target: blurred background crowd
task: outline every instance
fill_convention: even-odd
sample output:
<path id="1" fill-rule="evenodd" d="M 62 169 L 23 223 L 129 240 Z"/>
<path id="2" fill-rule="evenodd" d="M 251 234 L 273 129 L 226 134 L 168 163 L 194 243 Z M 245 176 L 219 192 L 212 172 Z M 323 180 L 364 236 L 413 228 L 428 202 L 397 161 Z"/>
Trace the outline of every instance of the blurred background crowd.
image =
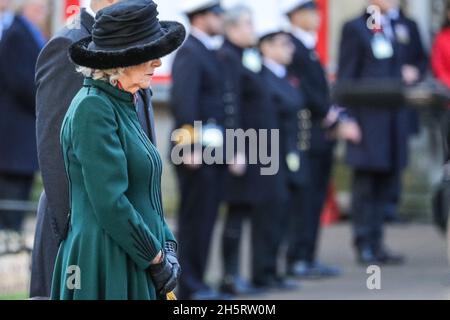
<path id="1" fill-rule="evenodd" d="M 242 1 L 179 0 L 175 1 L 157 1 L 161 19 L 183 21 L 190 33 L 179 51 L 163 60 L 164 66 L 154 79 L 153 91 L 157 146 L 166 161 L 162 183 L 165 213 L 176 228 L 183 273 L 177 294 L 184 299 L 217 299 L 261 294 L 274 291 L 296 291 L 299 287 L 298 279 L 315 280 L 339 277 L 346 272 L 342 268 L 319 260 L 320 227 L 348 219 L 352 227 L 352 243 L 340 243 L 353 253 L 358 265 L 405 265 L 409 258 L 391 251 L 384 240 L 384 224 L 435 220 L 442 229 L 446 229 L 450 197 L 448 182 L 450 178 L 448 143 L 450 122 L 448 94 L 450 86 L 450 2 L 443 0 L 324 0 Z M 47 42 L 63 25 L 79 14 L 79 7 L 90 7 L 89 1 L 61 0 L 0 0 L 0 181 L 0 257 L 31 251 L 37 203 L 42 189 L 36 140 L 35 67 L 39 54 Z M 248 165 L 249 150 L 234 152 L 235 163 L 230 165 L 207 165 L 196 162 L 202 155 L 195 151 L 183 154 L 183 165 L 173 165 L 169 156 L 173 145 L 223 146 L 226 138 L 215 136 L 226 129 L 279 130 L 279 150 L 269 143 L 269 149 L 280 158 L 279 170 L 273 175 L 261 175 L 262 164 Z M 219 253 L 221 275 L 218 283 L 211 283 L 206 276 L 213 238 L 220 238 L 220 245 L 214 247 Z M 181 129 L 192 134 L 170 139 L 173 129 Z M 203 132 L 195 132 L 194 121 L 203 121 Z M 244 277 L 241 271 L 243 262 L 248 262 L 249 275 Z M 241 250 L 243 239 L 250 243 L 249 250 Z"/>

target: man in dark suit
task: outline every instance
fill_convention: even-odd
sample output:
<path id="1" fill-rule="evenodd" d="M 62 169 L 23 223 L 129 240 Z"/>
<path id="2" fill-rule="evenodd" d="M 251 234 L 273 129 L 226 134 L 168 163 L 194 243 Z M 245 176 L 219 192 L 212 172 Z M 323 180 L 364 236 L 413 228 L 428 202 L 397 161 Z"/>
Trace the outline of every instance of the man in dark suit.
<path id="1" fill-rule="evenodd" d="M 418 26 L 415 21 L 406 16 L 400 6 L 399 1 L 396 0 L 394 5 L 387 13 L 391 26 L 390 36 L 396 41 L 399 54 L 399 60 L 402 65 L 402 77 L 405 85 L 413 85 L 425 78 L 428 68 L 428 58 L 423 45 Z M 391 200 L 385 210 L 387 220 L 393 222 L 401 222 L 402 220 L 397 211 L 401 195 L 402 187 L 402 171 L 396 173 L 397 183 L 393 185 L 391 192 Z M 410 120 L 410 134 L 418 134 L 419 130 L 419 117 L 417 111 L 411 109 L 404 112 L 409 113 Z"/>
<path id="2" fill-rule="evenodd" d="M 391 191 L 397 182 L 396 174 L 407 166 L 407 142 L 410 132 L 409 114 L 397 106 L 383 109 L 372 107 L 368 101 L 367 107 L 355 109 L 348 109 L 349 116 L 354 119 L 360 128 L 360 136 L 347 144 L 347 162 L 354 169 L 353 184 L 352 214 L 354 229 L 354 243 L 357 251 L 358 261 L 363 264 L 373 263 L 398 264 L 403 263 L 403 257 L 390 253 L 385 247 L 383 241 L 383 223 L 386 207 L 391 201 Z M 338 81 L 342 82 L 349 81 L 403 81 L 403 71 L 404 61 L 400 56 L 399 45 L 396 39 L 388 35 L 391 25 L 387 15 L 388 10 L 392 8 L 392 1 L 384 0 L 372 0 L 371 4 L 378 6 L 381 10 L 381 22 L 366 13 L 346 23 L 343 29 L 340 50 Z"/>
<path id="3" fill-rule="evenodd" d="M 75 71 L 75 67 L 68 57 L 68 49 L 71 44 L 91 34 L 95 12 L 119 1 L 115 0 L 93 0 L 90 7 L 83 9 L 75 20 L 58 32 L 49 42 L 39 56 L 36 68 L 36 81 L 37 85 L 36 102 L 38 157 L 43 179 L 44 189 L 39 202 L 34 248 L 33 252 L 30 297 L 49 297 L 54 263 L 59 244 L 66 236 L 67 217 L 69 212 L 68 185 L 62 157 L 59 138 L 62 121 L 71 102 L 77 92 L 81 89 L 83 80 L 80 74 Z M 153 122 L 153 111 L 150 101 L 151 91 L 139 91 L 137 109 L 140 121 L 144 130 L 155 143 L 155 138 Z"/>
<path id="4" fill-rule="evenodd" d="M 173 84 L 171 95 L 171 106 L 176 128 L 193 133 L 184 143 L 201 146 L 183 154 L 183 162 L 176 167 L 181 197 L 178 212 L 178 238 L 180 245 L 180 264 L 184 267 L 179 284 L 179 296 L 184 299 L 219 299 L 223 297 L 205 283 L 204 279 L 212 233 L 222 198 L 223 184 L 226 171 L 224 164 L 203 164 L 202 151 L 205 147 L 215 145 L 218 149 L 224 146 L 225 129 L 234 127 L 233 119 L 235 115 L 233 90 L 230 90 L 232 85 L 227 76 L 228 72 L 221 61 L 217 51 L 221 47 L 215 37 L 223 33 L 223 12 L 219 1 L 205 0 L 185 1 L 184 13 L 188 16 L 191 26 L 191 33 L 184 44 L 179 50 L 173 63 L 172 74 Z M 202 131 L 194 126 L 196 121 L 201 121 L 204 130 Z M 202 141 L 195 141 L 198 136 L 203 137 Z"/>
<path id="5" fill-rule="evenodd" d="M 34 68 L 38 55 L 46 40 L 40 29 L 45 20 L 47 9 L 46 1 L 26 1 L 22 4 L 9 27 L 3 32 L 0 44 L 0 85 L 2 89 L 0 96 L 0 199 L 24 201 L 29 200 L 34 176 L 38 169 L 35 133 L 35 99 Z M 0 210 L 0 230 L 12 231 L 11 237 L 21 231 L 25 212 L 16 211 Z M 7 238 L 7 246 L 12 245 L 9 240 Z"/>
<path id="6" fill-rule="evenodd" d="M 333 149 L 334 143 L 329 137 L 329 133 L 323 122 L 330 111 L 329 89 L 325 71 L 319 59 L 316 48 L 320 23 L 320 17 L 315 1 L 307 0 L 290 0 L 283 3 L 283 11 L 288 17 L 291 24 L 291 37 L 295 47 L 295 52 L 293 61 L 289 67 L 289 75 L 299 83 L 299 89 L 304 95 L 306 109 L 301 113 L 304 117 L 302 127 L 311 128 L 303 134 L 309 137 L 301 142 L 301 148 L 303 152 L 304 166 L 308 164 L 308 168 L 303 168 L 305 177 L 297 189 L 296 195 L 292 197 L 291 209 L 292 227 L 289 233 L 288 258 L 288 271 L 293 276 L 316 279 L 339 275 L 339 269 L 319 263 L 316 258 L 317 245 L 319 233 L 321 213 L 325 202 L 330 180 L 333 161 Z"/>

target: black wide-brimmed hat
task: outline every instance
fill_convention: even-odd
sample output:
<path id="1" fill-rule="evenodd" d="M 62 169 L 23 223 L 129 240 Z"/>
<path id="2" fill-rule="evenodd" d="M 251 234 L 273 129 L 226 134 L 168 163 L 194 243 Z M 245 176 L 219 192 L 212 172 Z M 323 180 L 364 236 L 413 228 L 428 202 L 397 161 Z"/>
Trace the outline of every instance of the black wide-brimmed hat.
<path id="1" fill-rule="evenodd" d="M 184 41 L 186 34 L 184 26 L 178 22 L 166 21 L 158 21 L 157 5 L 152 0 L 128 0 L 112 5 L 101 10 L 97 13 L 91 36 L 74 43 L 69 49 L 70 58 L 76 65 L 97 69 L 108 69 L 138 65 L 145 62 L 165 56 L 177 49 Z"/>

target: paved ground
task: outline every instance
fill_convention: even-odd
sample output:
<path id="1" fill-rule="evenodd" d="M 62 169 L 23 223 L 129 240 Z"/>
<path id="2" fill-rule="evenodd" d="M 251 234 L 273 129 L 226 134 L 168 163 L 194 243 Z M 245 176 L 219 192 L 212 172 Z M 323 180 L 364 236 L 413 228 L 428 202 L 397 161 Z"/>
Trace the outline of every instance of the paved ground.
<path id="1" fill-rule="evenodd" d="M 368 290 L 366 286 L 367 275 L 365 269 L 355 265 L 353 253 L 350 249 L 351 228 L 347 223 L 327 228 L 323 231 L 321 255 L 326 262 L 338 265 L 343 268 L 344 272 L 343 276 L 336 279 L 317 282 L 307 281 L 301 282 L 301 289 L 294 292 L 284 293 L 273 293 L 248 299 L 292 299 L 297 300 L 320 299 L 347 299 L 351 300 L 364 299 L 450 299 L 450 269 L 447 264 L 445 239 L 430 225 L 416 224 L 401 227 L 389 228 L 387 234 L 388 241 L 393 249 L 405 253 L 408 258 L 407 264 L 402 267 L 381 268 L 381 290 Z M 27 291 L 29 258 L 25 255 L 0 257 L 0 297 L 25 297 L 24 293 Z M 219 281 L 221 273 L 219 253 L 219 236 L 221 226 L 219 225 L 216 232 L 216 238 L 213 243 L 212 252 L 208 275 L 209 280 L 215 284 Z M 248 275 L 248 260 L 244 259 L 243 273 Z M 248 252 L 248 247 L 244 243 L 243 247 L 244 255 Z"/>
<path id="2" fill-rule="evenodd" d="M 327 228 L 323 231 L 321 255 L 324 261 L 340 266 L 344 272 L 343 276 L 336 279 L 316 282 L 312 281 L 302 281 L 300 290 L 288 293 L 274 293 L 264 296 L 248 298 L 269 299 L 288 299 L 298 300 L 321 299 L 343 299 L 347 300 L 374 299 L 450 299 L 450 269 L 447 264 L 445 239 L 431 226 L 415 224 L 401 227 L 389 228 L 387 232 L 387 238 L 391 248 L 403 253 L 408 257 L 407 264 L 401 267 L 391 267 L 381 268 L 381 290 L 368 290 L 366 284 L 368 276 L 365 269 L 356 265 L 350 245 L 351 241 L 351 228 L 347 223 Z M 217 281 L 220 274 L 220 265 L 217 250 L 217 238 L 213 250 L 214 257 L 210 264 L 209 278 L 213 281 Z"/>

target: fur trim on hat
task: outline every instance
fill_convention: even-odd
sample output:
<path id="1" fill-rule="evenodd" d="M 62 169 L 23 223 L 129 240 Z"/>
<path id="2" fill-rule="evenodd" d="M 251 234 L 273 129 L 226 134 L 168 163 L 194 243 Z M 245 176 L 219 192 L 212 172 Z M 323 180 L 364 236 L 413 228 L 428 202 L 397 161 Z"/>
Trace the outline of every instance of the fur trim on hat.
<path id="1" fill-rule="evenodd" d="M 69 51 L 70 60 L 77 65 L 100 70 L 116 68 L 127 67 L 141 64 L 145 62 L 163 57 L 174 51 L 181 46 L 186 36 L 186 31 L 183 25 L 177 22 L 165 21 L 161 21 L 160 23 L 164 33 L 162 37 L 154 41 L 144 45 L 137 46 L 115 51 L 95 50 L 89 50 L 88 47 L 93 38 L 90 37 L 82 39 L 70 46 Z"/>

